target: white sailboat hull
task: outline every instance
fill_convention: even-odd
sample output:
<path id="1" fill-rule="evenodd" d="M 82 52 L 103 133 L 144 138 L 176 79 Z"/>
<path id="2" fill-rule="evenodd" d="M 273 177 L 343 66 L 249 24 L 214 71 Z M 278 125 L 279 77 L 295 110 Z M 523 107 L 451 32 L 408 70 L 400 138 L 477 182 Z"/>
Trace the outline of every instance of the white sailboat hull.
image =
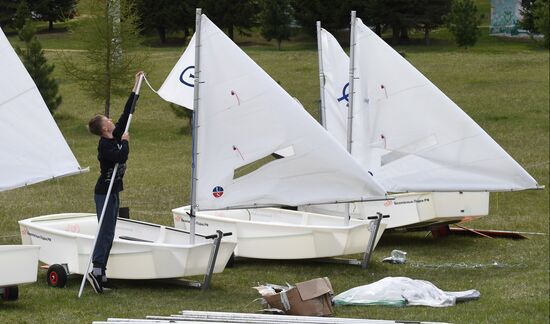
<path id="1" fill-rule="evenodd" d="M 189 245 L 189 235 L 174 228 L 154 224 L 119 218 L 116 228 L 115 237 L 107 265 L 108 277 L 115 279 L 151 279 L 174 278 L 205 274 L 207 269 L 213 240 L 197 236 L 195 245 Z M 41 246 L 39 260 L 48 264 L 66 264 L 70 273 L 84 274 L 92 247 L 93 241 L 97 228 L 97 218 L 95 214 L 73 213 L 42 216 L 19 221 L 23 243 Z M 214 268 L 214 273 L 218 273 L 223 271 L 236 245 L 234 240 L 224 238 L 221 243 L 216 264 Z"/>
<path id="2" fill-rule="evenodd" d="M 40 247 L 29 245 L 0 245 L 0 287 L 5 287 L 29 283 L 36 282 L 37 278 L 38 263 L 39 251 Z"/>
<path id="3" fill-rule="evenodd" d="M 378 201 L 363 203 L 354 203 L 350 208 L 352 218 L 363 219 L 379 211 L 391 217 L 385 218 L 381 221 L 387 225 L 386 229 L 403 228 L 411 229 L 418 228 L 424 228 L 437 225 L 457 223 L 469 219 L 479 218 L 488 215 L 489 209 L 489 192 L 433 192 L 431 193 L 407 193 L 391 195 L 395 200 Z M 345 215 L 344 204 L 326 205 L 304 206 L 299 209 L 311 212 L 334 215 L 342 217 Z"/>
<path id="4" fill-rule="evenodd" d="M 311 213 L 273 208 L 262 208 L 258 209 L 247 209 L 216 211 L 198 212 L 196 216 L 196 227 L 197 233 L 207 233 L 214 228 L 232 232 L 238 240 L 235 255 L 240 257 L 266 259 L 305 259 L 331 257 L 365 252 L 371 234 L 370 229 L 370 222 L 352 219 L 349 225 L 345 226 L 342 218 Z M 173 209 L 175 227 L 185 230 L 189 229 L 189 206 Z M 375 246 L 386 227 L 382 223 L 375 239 Z"/>

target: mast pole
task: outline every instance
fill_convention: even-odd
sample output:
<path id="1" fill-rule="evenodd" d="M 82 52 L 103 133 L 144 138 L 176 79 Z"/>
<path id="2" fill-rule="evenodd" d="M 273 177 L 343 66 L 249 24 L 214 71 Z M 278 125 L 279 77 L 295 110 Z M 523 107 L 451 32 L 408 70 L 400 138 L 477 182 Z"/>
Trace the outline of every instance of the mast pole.
<path id="1" fill-rule="evenodd" d="M 317 20 L 316 24 L 317 30 L 318 56 L 319 71 L 320 87 L 320 114 L 321 124 L 325 129 L 327 128 L 326 121 L 326 114 L 325 97 L 324 93 L 325 77 L 323 65 L 322 52 L 322 47 L 321 26 L 321 22 Z"/>
<path id="2" fill-rule="evenodd" d="M 349 104 L 348 108 L 347 129 L 347 146 L 346 146 L 348 153 L 352 154 L 352 142 L 353 114 L 354 82 L 355 74 L 354 76 L 355 68 L 355 31 L 356 15 L 356 11 L 351 11 L 350 36 L 350 50 L 349 73 Z M 350 212 L 350 203 L 347 203 L 345 207 L 345 225 L 348 225 L 351 217 Z"/>
<path id="3" fill-rule="evenodd" d="M 197 179 L 197 156 L 198 134 L 198 130 L 199 124 L 198 120 L 199 112 L 199 96 L 200 72 L 200 58 L 201 36 L 200 32 L 201 26 L 201 8 L 196 8 L 196 23 L 195 32 L 196 36 L 195 45 L 195 60 L 194 64 L 195 68 L 194 87 L 194 97 L 192 125 L 192 179 L 191 192 L 190 217 L 190 244 L 195 244 L 195 224 L 196 226 L 195 214 L 197 207 L 196 199 Z"/>

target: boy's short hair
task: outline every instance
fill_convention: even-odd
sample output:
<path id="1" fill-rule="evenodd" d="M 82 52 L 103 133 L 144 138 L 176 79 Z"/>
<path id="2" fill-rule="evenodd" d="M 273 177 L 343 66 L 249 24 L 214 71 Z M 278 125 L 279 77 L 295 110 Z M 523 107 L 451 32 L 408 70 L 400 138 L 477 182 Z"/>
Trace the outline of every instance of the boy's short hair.
<path id="1" fill-rule="evenodd" d="M 88 130 L 93 134 L 100 136 L 102 135 L 103 121 L 103 119 L 104 115 L 100 114 L 99 114 L 90 119 L 90 120 L 88 124 Z"/>

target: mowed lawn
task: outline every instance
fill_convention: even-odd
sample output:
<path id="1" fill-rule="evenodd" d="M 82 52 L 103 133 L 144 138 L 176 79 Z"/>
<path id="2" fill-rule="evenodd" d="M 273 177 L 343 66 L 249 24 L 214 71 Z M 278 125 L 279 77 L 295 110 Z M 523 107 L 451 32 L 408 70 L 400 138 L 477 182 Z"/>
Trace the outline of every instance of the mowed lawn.
<path id="1" fill-rule="evenodd" d="M 438 321 L 462 323 L 481 322 L 547 322 L 549 317 L 549 190 L 491 194 L 490 216 L 467 225 L 476 228 L 541 232 L 547 235 L 529 235 L 527 240 L 494 239 L 452 236 L 435 240 L 425 232 L 411 233 L 385 233 L 374 254 L 368 271 L 354 266 L 299 262 L 244 261 L 214 276 L 211 289 L 205 292 L 182 287 L 175 282 L 137 281 L 116 281 L 119 289 L 98 297 L 88 286 L 82 298 L 76 299 L 81 277 L 72 277 L 64 290 L 47 287 L 44 270 L 39 270 L 38 282 L 20 287 L 19 301 L 0 304 L 0 322 L 10 323 L 57 322 L 87 322 L 115 317 L 143 318 L 147 315 L 169 315 L 185 309 L 194 310 L 254 312 L 262 306 L 253 300 L 260 296 L 251 288 L 259 283 L 293 283 L 324 276 L 329 277 L 336 293 L 389 276 L 403 276 L 430 281 L 443 290 L 451 291 L 476 289 L 481 292 L 481 299 L 447 308 L 409 307 L 336 307 L 336 316 L 361 318 Z M 484 34 L 478 45 L 468 50 L 456 49 L 445 32 L 434 32 L 434 46 L 411 45 L 399 47 L 409 61 L 430 79 L 482 127 L 541 184 L 548 186 L 549 162 L 549 53 L 525 41 L 494 39 Z M 186 120 L 178 118 L 167 104 L 144 85 L 131 128 L 131 152 L 121 204 L 130 207 L 133 218 L 172 226 L 171 209 L 189 203 L 191 164 L 191 141 Z M 0 193 L 0 244 L 20 244 L 18 220 L 53 213 L 94 211 L 93 189 L 98 173 L 96 154 L 97 138 L 86 131 L 87 119 L 103 110 L 102 104 L 91 99 L 63 71 L 57 49 L 67 48 L 78 49 L 73 34 L 41 34 L 47 52 L 48 59 L 57 65 L 55 75 L 59 82 L 64 102 L 54 116 L 81 166 L 90 166 L 90 173 L 60 179 Z M 284 51 L 276 51 L 272 44 L 241 39 L 249 55 L 317 118 L 319 89 L 316 45 L 312 42 L 283 43 Z M 153 86 L 158 88 L 183 51 L 183 47 L 144 47 L 150 54 L 152 68 L 146 72 Z M 380 263 L 394 248 L 408 251 L 409 262 L 403 266 Z M 122 97 L 114 100 L 112 116 L 119 115 L 126 98 Z M 82 53 L 73 51 L 66 54 L 76 60 L 82 60 Z M 128 91 L 133 86 L 133 80 L 128 80 Z"/>

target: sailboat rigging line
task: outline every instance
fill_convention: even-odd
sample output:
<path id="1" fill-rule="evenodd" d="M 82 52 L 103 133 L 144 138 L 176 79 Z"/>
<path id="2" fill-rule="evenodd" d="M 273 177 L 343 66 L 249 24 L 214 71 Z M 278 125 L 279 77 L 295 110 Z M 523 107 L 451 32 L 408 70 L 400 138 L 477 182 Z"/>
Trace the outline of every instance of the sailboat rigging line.
<path id="1" fill-rule="evenodd" d="M 387 147 L 386 136 L 385 138 L 384 134 L 382 134 L 380 136 L 381 138 L 384 142 L 384 149 L 388 148 Z"/>
<path id="2" fill-rule="evenodd" d="M 158 91 L 154 89 L 149 82 L 144 73 L 143 78 L 148 86 L 154 93 L 159 94 L 156 92 Z"/>
<path id="3" fill-rule="evenodd" d="M 386 87 L 382 84 L 381 87 L 382 90 L 384 90 L 386 99 L 388 99 L 388 95 Z"/>
<path id="4" fill-rule="evenodd" d="M 233 150 L 238 152 L 241 157 L 243 161 L 245 160 L 243 155 L 239 149 L 234 144 L 233 146 Z"/>
<path id="5" fill-rule="evenodd" d="M 235 92 L 237 91 L 231 90 L 231 95 L 236 97 L 238 105 L 240 106 L 240 100 L 238 94 Z"/>

